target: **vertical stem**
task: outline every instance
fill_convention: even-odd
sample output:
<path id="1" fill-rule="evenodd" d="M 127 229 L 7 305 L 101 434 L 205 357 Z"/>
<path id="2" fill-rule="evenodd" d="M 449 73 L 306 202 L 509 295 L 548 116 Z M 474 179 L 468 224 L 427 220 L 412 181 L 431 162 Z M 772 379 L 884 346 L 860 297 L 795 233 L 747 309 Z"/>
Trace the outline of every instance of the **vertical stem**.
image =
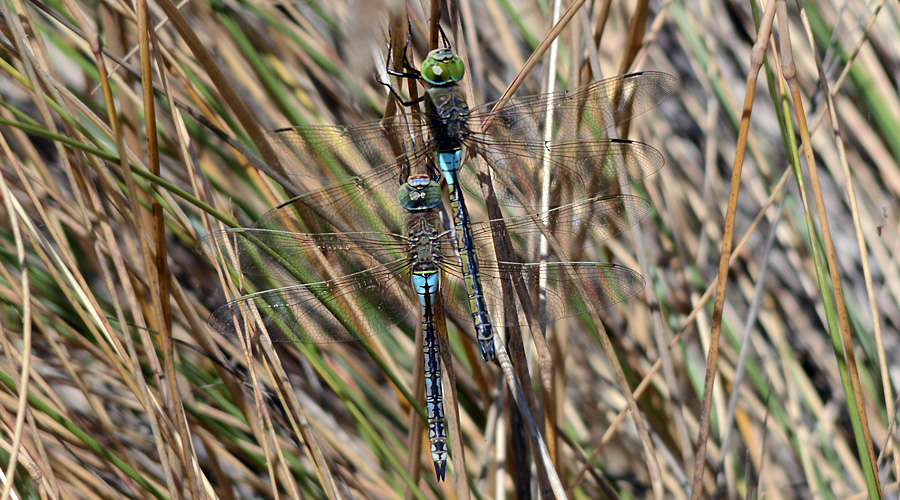
<path id="1" fill-rule="evenodd" d="M 752 108 L 758 75 L 764 60 L 775 12 L 775 2 L 770 2 L 766 9 L 765 15 L 751 53 L 751 66 L 748 74 L 745 97 L 732 173 L 717 281 L 709 349 L 707 357 L 707 368 L 704 380 L 704 392 L 700 416 L 700 429 L 698 434 L 692 483 L 692 500 L 698 500 L 703 497 L 702 485 L 706 462 L 706 448 L 710 427 L 710 413 L 714 382 L 717 370 L 717 362 L 726 287 L 729 271 L 729 257 L 731 253 L 737 205 L 743 162 L 746 150 Z"/>
<path id="2" fill-rule="evenodd" d="M 866 477 L 869 498 L 882 498 L 882 493 L 868 422 L 855 355 L 837 262 L 837 258 L 829 225 L 815 159 L 795 71 L 790 43 L 789 23 L 784 0 L 778 0 L 776 4 L 779 18 L 779 27 L 784 31 L 781 39 L 782 69 L 794 106 L 813 193 L 819 218 L 822 242 L 825 248 L 825 257 L 831 282 L 831 291 L 822 283 L 823 277 L 817 276 L 826 306 L 826 314 L 829 318 L 828 324 L 831 331 L 848 406 L 848 411 L 854 431 L 860 461 Z M 832 320 L 834 315 L 827 313 L 831 292 L 834 298 L 831 307 L 837 314 L 836 325 Z M 811 239 L 815 233 L 810 231 Z"/>
<path id="3" fill-rule="evenodd" d="M 548 244 L 547 239 L 543 233 L 539 236 L 539 257 L 541 265 L 539 269 L 539 334 L 545 341 L 540 343 L 544 348 L 538 349 L 540 373 L 543 392 L 544 418 L 544 436 L 549 434 L 555 438 L 546 438 L 551 459 L 555 465 L 558 459 L 555 439 L 556 413 L 552 388 L 552 357 L 546 346 L 546 301 L 547 279 L 546 264 L 548 257 Z M 549 219 L 551 159 L 548 150 L 544 148 L 542 162 L 540 210 L 542 223 L 546 225 Z M 547 93 L 553 93 L 556 88 L 556 72 L 558 53 L 558 37 L 550 44 L 547 78 Z M 547 145 L 553 140 L 554 120 L 554 107 L 550 104 L 546 110 L 544 120 L 544 141 Z M 561 0 L 554 0 L 552 22 L 558 23 L 561 12 Z"/>

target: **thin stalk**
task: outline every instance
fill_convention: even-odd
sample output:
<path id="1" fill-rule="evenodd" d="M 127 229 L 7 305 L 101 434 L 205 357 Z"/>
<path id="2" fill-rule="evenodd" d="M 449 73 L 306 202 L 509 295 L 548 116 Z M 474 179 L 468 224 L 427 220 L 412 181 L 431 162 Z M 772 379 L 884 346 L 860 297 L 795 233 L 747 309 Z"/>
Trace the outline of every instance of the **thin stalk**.
<path id="1" fill-rule="evenodd" d="M 830 290 L 825 278 L 824 268 L 821 264 L 821 255 L 816 260 L 816 275 L 821 293 L 844 390 L 861 464 L 865 475 L 867 488 L 871 499 L 882 498 L 881 484 L 877 474 L 876 463 L 856 360 L 837 262 L 837 258 L 828 221 L 825 201 L 822 193 L 815 156 L 813 152 L 793 60 L 789 31 L 789 23 L 784 0 L 777 0 L 779 26 L 783 32 L 781 40 L 782 66 L 785 80 L 791 95 L 797 118 L 812 189 L 815 200 L 830 282 Z M 811 246 L 816 249 L 816 242 L 812 241 Z M 810 231 L 811 238 L 817 233 Z"/>
<path id="2" fill-rule="evenodd" d="M 553 360 L 546 341 L 547 326 L 546 315 L 547 283 L 546 265 L 549 251 L 547 239 L 542 233 L 539 237 L 539 293 L 538 316 L 539 335 L 535 336 L 535 345 L 538 357 L 539 377 L 541 382 L 543 406 L 542 410 L 544 422 L 543 432 L 548 444 L 550 456 L 555 466 L 558 467 L 557 456 L 556 420 L 557 419 L 553 389 Z M 545 148 L 541 168 L 541 188 L 540 201 L 541 223 L 545 225 L 549 223 L 551 158 L 549 153 Z M 559 38 L 554 38 L 549 50 L 546 93 L 553 93 L 556 89 L 556 78 Z M 544 118 L 544 141 L 547 145 L 553 140 L 554 120 L 554 106 L 547 106 Z M 555 24 L 560 20 L 561 0 L 554 0 L 553 5 L 552 23 Z"/>
<path id="3" fill-rule="evenodd" d="M 752 109 L 758 75 L 764 60 L 775 12 L 774 3 L 770 3 L 767 7 L 751 53 L 751 64 L 747 80 L 745 97 L 736 151 L 732 168 L 732 175 L 722 241 L 722 247 L 716 289 L 706 373 L 704 380 L 704 392 L 699 419 L 700 425 L 697 441 L 692 482 L 691 486 L 692 500 L 700 500 L 703 496 L 703 477 L 706 466 L 706 447 L 709 434 L 713 387 L 717 369 L 722 320 L 728 275 L 730 270 L 729 259 L 732 249 L 734 229 L 743 162 L 746 150 Z"/>

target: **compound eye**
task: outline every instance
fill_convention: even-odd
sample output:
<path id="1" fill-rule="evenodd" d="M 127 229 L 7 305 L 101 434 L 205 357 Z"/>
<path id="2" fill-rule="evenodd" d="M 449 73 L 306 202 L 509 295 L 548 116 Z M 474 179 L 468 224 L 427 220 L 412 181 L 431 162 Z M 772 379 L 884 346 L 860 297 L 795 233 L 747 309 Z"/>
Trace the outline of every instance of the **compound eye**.
<path id="1" fill-rule="evenodd" d="M 406 183 L 401 186 L 398 192 L 398 200 L 405 209 L 412 211 L 424 211 L 438 206 L 441 202 L 442 193 L 439 185 L 426 175 L 415 175 L 409 177 Z"/>
<path id="2" fill-rule="evenodd" d="M 465 73 L 465 67 L 461 58 L 450 50 L 445 48 L 431 51 L 423 62 L 421 72 L 422 77 L 430 84 L 438 86 L 445 85 L 452 82 L 457 82 L 461 80 Z"/>
<path id="3" fill-rule="evenodd" d="M 433 85 L 441 85 L 447 83 L 449 74 L 444 67 L 443 62 L 434 59 L 430 57 L 424 61 L 422 65 L 421 72 L 422 77 L 429 83 Z"/>
<path id="4" fill-rule="evenodd" d="M 451 58 L 445 62 L 445 67 L 450 80 L 454 82 L 458 82 L 464 77 L 465 71 L 465 66 L 461 58 L 458 55 L 454 54 Z"/>

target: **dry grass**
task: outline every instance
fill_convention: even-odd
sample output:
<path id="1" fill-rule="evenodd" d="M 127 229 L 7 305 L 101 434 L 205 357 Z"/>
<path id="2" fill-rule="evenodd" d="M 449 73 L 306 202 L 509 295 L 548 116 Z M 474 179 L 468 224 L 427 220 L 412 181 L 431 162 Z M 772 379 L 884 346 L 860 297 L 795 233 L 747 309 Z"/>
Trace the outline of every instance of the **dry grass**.
<path id="1" fill-rule="evenodd" d="M 133 4 L 10 0 L 0 10 L 0 217 L 0 349 L 3 498 L 503 498 L 567 494 L 571 498 L 642 497 L 811 498 L 896 497 L 900 466 L 895 412 L 900 364 L 897 209 L 900 186 L 899 12 L 895 4 L 819 2 L 813 7 L 782 3 L 758 66 L 750 65 L 756 29 L 749 3 L 586 2 L 560 25 L 558 49 L 549 48 L 552 14 L 544 2 L 448 2 L 462 18 L 457 30 L 446 11 L 441 23 L 467 61 L 470 103 L 496 99 L 516 80 L 516 96 L 544 92 L 550 53 L 530 60 L 537 47 L 557 50 L 557 84 L 572 87 L 627 71 L 649 68 L 678 76 L 679 94 L 618 131 L 620 136 L 651 143 L 665 154 L 667 167 L 632 189 L 655 208 L 639 227 L 601 247 L 586 246 L 584 260 L 610 260 L 641 270 L 649 283 L 643 294 L 604 313 L 601 331 L 597 317 L 569 318 L 547 328 L 552 366 L 538 365 L 535 340 L 525 333 L 515 377 L 477 359 L 467 321 L 450 323 L 456 403 L 448 483 L 435 483 L 421 414 L 421 356 L 414 329 L 396 329 L 360 343 L 286 346 L 250 355 L 233 339 L 220 337 L 204 324 L 209 310 L 240 294 L 240 280 L 225 277 L 193 249 L 199 236 L 224 225 L 247 225 L 268 209 L 317 183 L 283 189 L 254 150 L 251 139 L 267 129 L 290 125 L 347 123 L 377 118 L 395 106 L 373 78 L 380 71 L 372 61 L 387 52 L 385 6 L 333 2 L 158 2 Z M 554 464 L 542 461 L 507 389 L 511 377 L 522 381 Z M 410 4 L 415 64 L 427 51 L 430 6 Z M 629 414 L 623 384 L 633 389 L 640 418 Z M 782 62 L 796 69 L 796 79 L 782 79 Z M 473 218 L 485 219 L 485 205 L 473 201 Z M 717 302 L 711 290 L 717 280 L 727 280 Z"/>

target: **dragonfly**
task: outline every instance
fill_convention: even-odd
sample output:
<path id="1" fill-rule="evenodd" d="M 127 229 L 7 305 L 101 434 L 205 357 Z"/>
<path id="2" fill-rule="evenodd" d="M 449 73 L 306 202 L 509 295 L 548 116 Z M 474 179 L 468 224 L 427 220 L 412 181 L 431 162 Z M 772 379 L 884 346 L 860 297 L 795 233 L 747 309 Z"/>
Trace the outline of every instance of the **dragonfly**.
<path id="1" fill-rule="evenodd" d="M 397 325 L 410 331 L 415 325 L 409 322 L 417 303 L 422 328 L 427 419 L 432 459 L 438 481 L 445 479 L 447 456 L 439 350 L 434 321 L 435 300 L 441 293 L 445 310 L 461 318 L 469 311 L 464 273 L 457 257 L 459 249 L 453 228 L 444 228 L 439 180 L 427 174 L 413 174 L 399 187 L 382 181 L 386 172 L 375 171 L 298 197 L 264 214 L 252 227 L 222 230 L 205 236 L 198 246 L 214 260 L 241 274 L 258 288 L 287 284 L 237 298 L 212 312 L 207 324 L 224 335 L 245 339 L 250 344 L 266 341 L 317 344 L 355 340 L 388 331 Z M 490 259 L 486 252 L 478 271 L 487 295 L 499 301 L 503 280 L 516 279 L 533 291 L 545 280 L 547 322 L 614 305 L 639 293 L 645 285 L 640 273 L 615 264 L 595 262 L 564 262 L 562 253 L 552 255 L 554 262 L 528 263 Z M 481 252 L 497 237 L 508 238 L 516 255 L 526 255 L 529 239 L 548 230 L 556 237 L 608 239 L 628 229 L 649 212 L 649 203 L 638 197 L 620 194 L 587 199 L 538 214 L 472 223 L 470 233 L 474 247 Z M 503 319 L 502 325 L 524 324 L 523 315 L 515 311 Z M 353 231 L 348 226 L 376 224 L 379 230 Z M 577 288 L 591 294 L 576 301 L 572 291 Z"/>
<path id="2" fill-rule="evenodd" d="M 309 126 L 278 129 L 256 139 L 270 164 L 280 164 L 300 175 L 317 175 L 338 181 L 343 176 L 363 175 L 374 166 L 384 182 L 395 182 L 409 176 L 409 165 L 426 165 L 442 174 L 447 185 L 460 252 L 459 258 L 466 282 L 469 307 L 484 361 L 495 359 L 491 317 L 487 309 L 484 284 L 477 279 L 479 265 L 463 191 L 480 196 L 484 178 L 472 169 L 459 169 L 464 157 L 481 157 L 491 169 L 497 202 L 510 206 L 522 206 L 532 210 L 539 208 L 540 188 L 545 168 L 550 170 L 551 197 L 568 196 L 569 200 L 591 198 L 650 175 L 664 166 L 664 157 L 654 147 L 635 141 L 603 138 L 606 130 L 658 105 L 677 90 L 677 79 L 665 73 L 648 71 L 607 78 L 572 90 L 509 99 L 498 113 L 493 113 L 494 102 L 470 109 L 458 85 L 465 73 L 464 61 L 448 46 L 429 52 L 419 72 L 405 60 L 406 73 L 388 72 L 396 76 L 417 79 L 427 86 L 425 113 L 407 113 L 380 120 L 340 126 Z M 409 107 L 418 101 L 406 101 L 388 85 L 400 102 Z"/>

